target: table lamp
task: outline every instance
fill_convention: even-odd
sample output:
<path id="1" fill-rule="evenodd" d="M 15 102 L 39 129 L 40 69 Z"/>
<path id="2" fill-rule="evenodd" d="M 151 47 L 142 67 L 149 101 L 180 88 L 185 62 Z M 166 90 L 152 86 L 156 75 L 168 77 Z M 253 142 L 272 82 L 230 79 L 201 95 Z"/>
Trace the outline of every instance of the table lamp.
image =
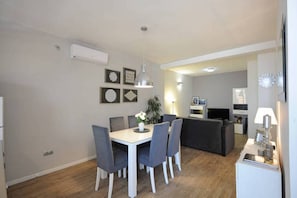
<path id="1" fill-rule="evenodd" d="M 268 158 L 269 158 L 273 157 L 271 156 L 273 151 L 271 149 L 272 147 L 270 141 L 271 136 L 270 131 L 272 125 L 277 125 L 277 120 L 272 108 L 267 108 L 259 107 L 257 111 L 254 123 L 259 124 L 263 124 L 264 131 L 265 131 L 264 145 L 267 149 L 267 146 L 270 150 L 269 153 L 266 154 Z"/>
<path id="2" fill-rule="evenodd" d="M 267 108 L 259 107 L 257 111 L 256 116 L 254 122 L 257 124 L 263 124 L 263 127 L 265 131 L 265 135 L 268 139 L 270 136 L 270 131 L 271 125 L 278 125 L 277 120 L 272 108 Z"/>

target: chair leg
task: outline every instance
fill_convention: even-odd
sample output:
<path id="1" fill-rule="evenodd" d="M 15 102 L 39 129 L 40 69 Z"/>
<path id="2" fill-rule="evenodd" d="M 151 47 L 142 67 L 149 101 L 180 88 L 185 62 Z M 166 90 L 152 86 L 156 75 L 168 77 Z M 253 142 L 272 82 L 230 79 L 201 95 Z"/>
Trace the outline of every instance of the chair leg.
<path id="1" fill-rule="evenodd" d="M 181 159 L 180 152 L 177 152 L 175 155 L 175 162 L 177 165 L 180 172 L 181 170 Z"/>
<path id="2" fill-rule="evenodd" d="M 125 168 L 123 168 L 123 178 L 126 178 L 127 173 L 127 169 Z"/>
<path id="3" fill-rule="evenodd" d="M 154 168 L 150 167 L 149 166 L 150 174 L 150 178 L 152 190 L 153 193 L 156 193 L 155 183 L 154 174 Z"/>
<path id="4" fill-rule="evenodd" d="M 139 164 L 139 170 L 140 170 L 144 169 L 144 165 L 140 163 Z"/>
<path id="5" fill-rule="evenodd" d="M 150 169 L 150 167 L 146 166 L 146 172 L 149 173 Z"/>
<path id="6" fill-rule="evenodd" d="M 95 187 L 95 191 L 98 191 L 100 180 L 100 174 L 101 170 L 98 166 L 97 169 L 96 180 Z"/>
<path id="7" fill-rule="evenodd" d="M 173 168 L 172 161 L 172 157 L 168 157 L 169 165 L 170 172 L 172 180 L 174 177 Z"/>
<path id="8" fill-rule="evenodd" d="M 109 176 L 109 187 L 108 194 L 108 198 L 111 198 L 112 194 L 113 187 L 114 173 L 110 173 Z"/>
<path id="9" fill-rule="evenodd" d="M 167 168 L 167 162 L 165 161 L 161 164 L 163 164 L 163 172 L 166 185 L 167 183 L 168 185 L 168 181 Z"/>
<path id="10" fill-rule="evenodd" d="M 121 178 L 121 170 L 118 170 L 118 177 Z"/>

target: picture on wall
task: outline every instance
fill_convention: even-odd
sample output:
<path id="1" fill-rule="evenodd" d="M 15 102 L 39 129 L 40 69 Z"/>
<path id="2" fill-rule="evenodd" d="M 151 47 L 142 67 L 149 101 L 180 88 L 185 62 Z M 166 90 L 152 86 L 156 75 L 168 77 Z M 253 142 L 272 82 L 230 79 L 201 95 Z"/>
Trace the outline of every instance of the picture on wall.
<path id="1" fill-rule="evenodd" d="M 101 87 L 100 93 L 101 95 L 100 99 L 100 103 L 120 103 L 120 89 L 113 88 Z"/>
<path id="2" fill-rule="evenodd" d="M 279 61 L 276 68 L 276 74 L 274 78 L 275 82 L 277 86 L 277 90 L 278 100 L 282 102 L 286 102 L 287 96 L 287 52 L 286 33 L 286 19 L 283 15 L 282 24 L 282 26 L 280 32 L 280 45 L 278 49 L 278 53 L 279 57 L 278 59 Z"/>
<path id="3" fill-rule="evenodd" d="M 194 96 L 193 95 L 191 104 L 194 105 L 199 105 L 199 97 L 198 96 Z"/>
<path id="4" fill-rule="evenodd" d="M 119 71 L 109 70 L 110 69 L 105 69 L 105 82 L 109 83 L 113 83 L 120 84 L 121 80 L 121 76 Z"/>
<path id="5" fill-rule="evenodd" d="M 137 102 L 137 95 L 138 97 L 137 93 L 137 90 L 131 89 L 123 89 L 123 102 Z"/>
<path id="6" fill-rule="evenodd" d="M 287 78 L 286 74 L 287 72 L 287 52 L 286 35 L 286 20 L 284 17 L 283 21 L 282 30 L 282 70 L 280 74 L 280 78 L 282 83 L 280 87 L 282 88 L 282 93 L 281 91 L 280 97 L 283 102 L 286 102 L 287 96 L 287 82 L 286 84 Z"/>
<path id="7" fill-rule="evenodd" d="M 129 85 L 134 85 L 135 80 L 136 76 L 136 70 L 131 69 L 127 68 L 124 67 L 123 70 L 123 76 L 124 82 L 122 83 Z"/>

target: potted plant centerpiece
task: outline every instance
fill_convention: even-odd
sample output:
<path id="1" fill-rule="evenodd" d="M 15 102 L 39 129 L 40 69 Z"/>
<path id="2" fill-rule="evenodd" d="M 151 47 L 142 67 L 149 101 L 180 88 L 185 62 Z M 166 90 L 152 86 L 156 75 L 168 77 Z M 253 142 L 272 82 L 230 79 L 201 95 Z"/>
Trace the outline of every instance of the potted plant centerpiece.
<path id="1" fill-rule="evenodd" d="M 139 129 L 139 131 L 144 131 L 144 124 L 146 120 L 146 113 L 142 111 L 141 112 L 135 115 L 135 117 L 136 117 Z"/>

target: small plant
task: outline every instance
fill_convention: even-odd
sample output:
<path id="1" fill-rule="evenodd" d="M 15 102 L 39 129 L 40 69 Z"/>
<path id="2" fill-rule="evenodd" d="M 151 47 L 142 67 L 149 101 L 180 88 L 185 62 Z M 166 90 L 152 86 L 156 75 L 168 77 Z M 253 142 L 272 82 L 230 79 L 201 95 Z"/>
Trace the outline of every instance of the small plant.
<path id="1" fill-rule="evenodd" d="M 161 108 L 161 104 L 159 98 L 157 96 L 153 96 L 155 97 L 149 99 L 147 103 L 147 108 L 146 112 L 147 118 L 148 123 L 153 124 L 158 123 L 158 122 L 160 118 Z"/>

